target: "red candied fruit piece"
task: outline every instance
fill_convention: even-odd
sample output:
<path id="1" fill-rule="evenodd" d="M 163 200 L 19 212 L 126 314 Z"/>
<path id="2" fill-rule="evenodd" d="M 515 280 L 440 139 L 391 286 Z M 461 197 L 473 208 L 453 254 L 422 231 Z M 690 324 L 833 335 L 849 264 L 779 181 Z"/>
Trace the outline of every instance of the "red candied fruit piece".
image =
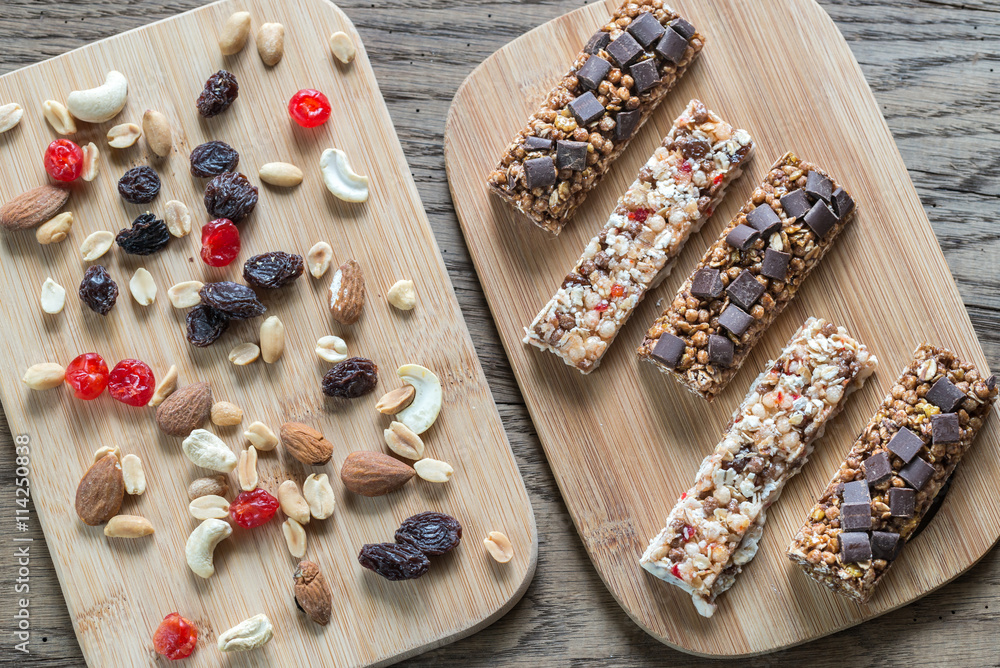
<path id="1" fill-rule="evenodd" d="M 677 578 L 682 580 L 678 564 L 673 564 L 670 569 L 672 574 Z"/>
<path id="2" fill-rule="evenodd" d="M 723 180 L 723 178 L 724 178 L 722 174 L 718 174 L 713 178 L 712 185 L 716 185 L 720 184 Z"/>
<path id="3" fill-rule="evenodd" d="M 692 171 L 692 166 L 689 160 L 684 160 L 679 167 L 680 171 L 686 174 L 690 174 Z"/>
<path id="4" fill-rule="evenodd" d="M 153 638 L 154 648 L 156 652 L 170 660 L 178 660 L 186 658 L 191 655 L 197 643 L 198 632 L 193 623 L 183 617 L 177 611 L 167 615 L 159 625 L 154 634 Z"/>
<path id="5" fill-rule="evenodd" d="M 271 520 L 276 513 L 279 506 L 278 500 L 264 489 L 258 488 L 251 491 L 243 491 L 235 499 L 230 506 L 230 515 L 234 522 L 240 526 L 248 529 L 260 526 Z"/>
<path id="6" fill-rule="evenodd" d="M 111 371 L 108 377 L 108 389 L 113 399 L 131 406 L 146 406 L 151 399 L 155 389 L 155 380 L 153 372 L 147 364 L 139 360 L 131 359 L 126 359 L 119 362 Z"/>
<path id="7" fill-rule="evenodd" d="M 64 182 L 70 182 L 76 180 L 81 175 L 83 167 L 83 152 L 79 145 L 68 139 L 59 139 L 50 143 L 44 154 L 44 168 L 53 179 Z"/>
<path id="8" fill-rule="evenodd" d="M 332 108 L 328 98 L 320 91 L 313 89 L 302 89 L 293 95 L 288 104 L 289 114 L 296 123 L 305 128 L 314 128 L 326 122 L 330 117 Z"/>
<path id="9" fill-rule="evenodd" d="M 241 247 L 240 237 L 238 229 L 230 219 L 221 218 L 211 221 L 201 228 L 202 242 L 201 257 L 206 264 L 213 267 L 221 267 L 229 265 L 239 254 Z"/>
<path id="10" fill-rule="evenodd" d="M 608 309 L 610 305 L 607 300 L 603 300 L 597 304 L 594 308 L 596 311 L 602 313 Z"/>
<path id="11" fill-rule="evenodd" d="M 648 217 L 653 211 L 649 209 L 644 208 L 640 208 L 629 213 L 628 216 L 629 219 L 639 222 L 640 224 L 645 222 Z"/>
<path id="12" fill-rule="evenodd" d="M 690 525 L 684 525 L 682 532 L 683 541 L 687 542 L 691 540 L 694 536 L 696 532 L 695 528 Z"/>
<path id="13" fill-rule="evenodd" d="M 90 401 L 97 398 L 104 390 L 108 383 L 109 370 L 106 363 L 98 353 L 85 353 L 73 359 L 67 367 L 65 377 L 66 383 L 72 387 L 77 398 Z"/>
<path id="14" fill-rule="evenodd" d="M 612 287 L 610 291 L 610 296 L 613 298 L 619 298 L 623 296 L 625 291 L 624 286 L 616 283 Z"/>

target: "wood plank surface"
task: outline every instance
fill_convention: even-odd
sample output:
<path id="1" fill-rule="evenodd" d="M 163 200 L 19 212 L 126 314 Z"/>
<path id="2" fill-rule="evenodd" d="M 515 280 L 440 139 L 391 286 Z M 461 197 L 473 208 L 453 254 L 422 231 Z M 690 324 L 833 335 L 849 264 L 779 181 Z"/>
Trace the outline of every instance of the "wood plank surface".
<path id="1" fill-rule="evenodd" d="M 349 1 L 340 3 L 362 34 L 476 345 L 536 511 L 541 542 L 538 572 L 524 599 L 503 619 L 475 635 L 405 663 L 422 666 L 513 665 L 718 666 L 718 661 L 698 659 L 668 649 L 636 626 L 614 601 L 591 566 L 557 490 L 491 320 L 450 204 L 441 146 L 445 115 L 455 90 L 471 70 L 494 51 L 527 30 L 582 5 L 580 1 L 502 2 L 471 0 L 460 5 L 412 0 Z M 862 67 L 897 142 L 992 366 L 1000 361 L 999 236 L 992 232 L 1000 183 L 992 156 L 1000 146 L 1000 132 L 993 120 L 1000 109 L 1000 99 L 983 92 L 995 85 L 1000 36 L 1000 14 L 991 2 L 823 0 L 822 4 L 841 30 Z M 746 661 L 742 665 L 861 665 L 982 666 L 995 664 L 1000 645 L 995 629 L 1000 608 L 1000 558 L 995 550 L 955 582 L 906 607 L 839 634 L 769 656 Z M 94 0 L 70 4 L 33 0 L 5 3 L 0 9 L 1 71 L 8 71 L 201 4 L 200 0 L 166 2 Z M 32 655 L 14 655 L 10 610 L 17 571 L 9 536 L 0 537 L 0 658 L 34 666 L 77 666 L 83 661 L 36 522 L 27 535 L 35 538 L 31 575 Z M 0 503 L 4 522 L 12 521 L 13 475 L 6 472 L 0 479 Z M 9 439 L 0 446 L 0 469 L 10 471 L 14 460 Z"/>

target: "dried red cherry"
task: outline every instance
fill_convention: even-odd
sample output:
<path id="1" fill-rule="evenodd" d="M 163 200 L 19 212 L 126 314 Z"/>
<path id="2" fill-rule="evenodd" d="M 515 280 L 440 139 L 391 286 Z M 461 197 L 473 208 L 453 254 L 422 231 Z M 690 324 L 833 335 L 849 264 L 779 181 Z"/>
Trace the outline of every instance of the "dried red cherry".
<path id="1" fill-rule="evenodd" d="M 303 258 L 298 255 L 278 251 L 253 256 L 244 263 L 243 276 L 247 283 L 254 287 L 261 289 L 275 289 L 280 288 L 293 282 L 303 274 L 304 268 Z"/>
<path id="2" fill-rule="evenodd" d="M 238 83 L 234 75 L 225 70 L 220 70 L 209 77 L 205 84 L 204 89 L 195 103 L 199 112 L 203 117 L 213 117 L 225 111 L 237 99 L 239 91 Z"/>
<path id="3" fill-rule="evenodd" d="M 305 128 L 314 128 L 326 122 L 330 117 L 332 108 L 328 99 L 322 92 L 312 89 L 302 89 L 295 93 L 290 100 L 288 106 L 289 114 L 296 123 Z"/>
<path id="4" fill-rule="evenodd" d="M 116 302 L 119 292 L 118 287 L 104 267 L 100 265 L 92 265 L 86 270 L 78 292 L 80 299 L 93 311 L 103 316 L 110 312 Z"/>
<path id="5" fill-rule="evenodd" d="M 414 579 L 421 577 L 428 571 L 430 564 L 428 557 L 420 550 L 409 545 L 392 543 L 364 544 L 359 554 L 358 561 L 364 567 L 391 581 Z"/>
<path id="6" fill-rule="evenodd" d="M 73 359 L 66 368 L 65 381 L 72 388 L 77 398 L 90 401 L 97 398 L 104 390 L 108 383 L 109 370 L 106 363 L 98 353 L 85 353 Z"/>
<path id="7" fill-rule="evenodd" d="M 81 175 L 83 167 L 83 152 L 79 145 L 68 139 L 58 139 L 49 144 L 44 155 L 44 168 L 53 179 L 64 182 L 70 182 L 76 180 Z"/>
<path id="8" fill-rule="evenodd" d="M 155 389 L 155 379 L 152 371 L 148 365 L 140 360 L 126 359 L 117 363 L 108 376 L 108 389 L 113 399 L 128 405 L 139 407 L 147 405 L 152 397 Z"/>
<path id="9" fill-rule="evenodd" d="M 252 185 L 242 173 L 232 172 L 224 172 L 211 180 L 206 187 L 204 201 L 208 213 L 215 218 L 226 218 L 235 223 L 239 223 L 253 211 L 258 201 L 258 188 Z"/>
<path id="10" fill-rule="evenodd" d="M 224 142 L 215 140 L 204 143 L 196 147 L 190 154 L 190 171 L 193 176 L 200 177 L 212 177 L 228 171 L 235 171 L 239 162 L 239 153 L 231 146 Z"/>
<path id="11" fill-rule="evenodd" d="M 124 228 L 116 235 L 116 242 L 123 251 L 129 254 L 144 256 L 153 254 L 163 249 L 171 238 L 168 227 L 163 220 L 156 218 L 154 214 L 148 212 L 137 217 L 133 222 L 131 228 Z"/>
<path id="12" fill-rule="evenodd" d="M 191 655 L 197 645 L 198 632 L 193 623 L 183 617 L 177 611 L 167 615 L 161 622 L 155 632 L 153 638 L 154 651 L 170 660 L 178 660 L 186 658 Z"/>
<path id="13" fill-rule="evenodd" d="M 129 203 L 142 204 L 151 202 L 160 193 L 161 183 L 156 172 L 151 167 L 143 165 L 128 169 L 118 181 L 118 191 L 122 198 Z"/>
<path id="14" fill-rule="evenodd" d="M 410 517 L 404 521 L 395 533 L 395 539 L 397 543 L 406 544 L 416 548 L 428 556 L 444 554 L 458 545 L 462 536 L 462 527 L 458 520 L 446 514 L 428 511 Z"/>
<path id="15" fill-rule="evenodd" d="M 224 218 L 211 221 L 202 227 L 201 234 L 202 241 L 201 258 L 208 265 L 214 267 L 221 267 L 229 265 L 240 252 L 241 246 L 238 228 L 229 220 Z"/>
<path id="16" fill-rule="evenodd" d="M 377 385 L 378 380 L 377 376 L 378 368 L 374 362 L 368 359 L 360 357 L 351 357 L 336 364 L 327 372 L 323 379 L 322 386 L 323 392 L 326 396 L 346 398 L 357 398 L 373 391 Z"/>
<path id="17" fill-rule="evenodd" d="M 272 519 L 278 510 L 279 502 L 275 497 L 262 488 L 257 488 L 253 490 L 241 492 L 230 505 L 230 515 L 234 522 L 240 526 L 248 529 L 260 526 Z"/>
<path id="18" fill-rule="evenodd" d="M 260 316 L 266 311 L 266 307 L 258 300 L 255 292 L 249 287 L 231 281 L 222 281 L 204 285 L 199 292 L 203 304 L 207 305 L 224 313 L 231 319 L 246 319 Z"/>
<path id="19" fill-rule="evenodd" d="M 229 326 L 229 318 L 226 314 L 211 307 L 203 304 L 195 307 L 186 315 L 186 339 L 193 345 L 197 347 L 207 347 L 219 339 Z"/>

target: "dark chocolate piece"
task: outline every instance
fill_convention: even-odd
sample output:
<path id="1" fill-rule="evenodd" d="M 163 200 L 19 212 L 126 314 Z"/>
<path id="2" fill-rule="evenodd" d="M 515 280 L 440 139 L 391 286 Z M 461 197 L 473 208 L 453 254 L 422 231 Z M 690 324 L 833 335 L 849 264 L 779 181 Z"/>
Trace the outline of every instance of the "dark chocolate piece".
<path id="1" fill-rule="evenodd" d="M 817 201 L 809 211 L 805 214 L 804 219 L 805 224 L 821 239 L 838 223 L 838 219 L 828 205 L 822 201 Z"/>
<path id="2" fill-rule="evenodd" d="M 747 330 L 753 322 L 754 318 L 734 304 L 729 304 L 721 314 L 718 321 L 720 326 L 724 327 L 738 337 L 742 336 Z"/>
<path id="3" fill-rule="evenodd" d="M 658 39 L 664 34 L 665 30 L 659 21 L 649 12 L 643 12 L 629 24 L 627 30 L 644 49 L 648 48 L 652 43 Z"/>
<path id="4" fill-rule="evenodd" d="M 708 337 L 708 348 L 709 364 L 721 367 L 730 367 L 733 361 L 734 355 L 734 345 L 728 337 L 713 334 Z"/>
<path id="5" fill-rule="evenodd" d="M 742 251 L 745 251 L 752 247 L 759 237 L 759 233 L 749 225 L 741 224 L 732 229 L 726 237 L 726 241 L 729 245 Z"/>
<path id="6" fill-rule="evenodd" d="M 832 196 L 832 183 L 829 178 L 819 172 L 811 171 L 807 175 L 807 181 L 804 190 L 813 200 L 820 199 L 829 204 Z"/>
<path id="7" fill-rule="evenodd" d="M 540 157 L 524 161 L 524 170 L 527 187 L 531 190 L 538 188 L 542 188 L 554 185 L 556 181 L 557 173 L 556 169 L 551 157 Z"/>
<path id="8" fill-rule="evenodd" d="M 619 68 L 624 69 L 636 60 L 643 52 L 643 48 L 630 33 L 624 32 L 605 47 L 606 52 L 610 55 Z"/>
<path id="9" fill-rule="evenodd" d="M 870 504 L 871 499 L 867 482 L 862 480 L 855 481 L 844 483 L 841 491 L 842 499 L 845 504 L 858 503 Z"/>
<path id="10" fill-rule="evenodd" d="M 883 450 L 872 455 L 861 464 L 865 474 L 865 481 L 870 485 L 878 484 L 888 479 L 892 474 L 892 468 L 887 455 Z"/>
<path id="11" fill-rule="evenodd" d="M 585 52 L 592 55 L 607 47 L 611 40 L 610 33 L 605 31 L 597 31 L 588 41 L 583 50 Z"/>
<path id="12" fill-rule="evenodd" d="M 703 268 L 694 273 L 690 290 L 691 295 L 701 299 L 709 300 L 717 298 L 725 290 L 719 270 L 712 268 Z"/>
<path id="13" fill-rule="evenodd" d="M 803 216 L 808 212 L 812 205 L 804 190 L 800 189 L 791 192 L 781 197 L 780 202 L 787 217 L 796 218 Z"/>
<path id="14" fill-rule="evenodd" d="M 630 138 L 638 125 L 641 117 L 641 113 L 638 109 L 636 110 L 619 112 L 615 117 L 616 124 L 615 131 L 615 140 L 621 142 Z"/>
<path id="15" fill-rule="evenodd" d="M 527 151 L 539 151 L 537 150 L 546 151 L 551 150 L 553 146 L 553 142 L 552 140 L 534 136 L 529 136 L 524 139 L 523 148 Z"/>
<path id="16" fill-rule="evenodd" d="M 568 103 L 568 107 L 580 126 L 584 126 L 596 120 L 605 113 L 605 109 L 596 98 L 592 92 L 588 91 Z"/>
<path id="17" fill-rule="evenodd" d="M 556 142 L 557 152 L 556 163 L 557 169 L 569 169 L 579 171 L 585 170 L 587 163 L 587 151 L 588 143 L 571 141 L 560 140 Z"/>
<path id="18" fill-rule="evenodd" d="M 841 550 L 840 551 L 840 558 L 843 563 L 852 563 L 866 561 L 872 558 L 872 552 L 868 534 L 863 532 L 842 532 L 839 536 Z"/>
<path id="19" fill-rule="evenodd" d="M 889 489 L 888 497 L 890 509 L 890 515 L 894 517 L 901 517 L 905 518 L 913 516 L 915 511 L 915 501 L 916 493 L 913 489 L 905 488 L 894 488 Z"/>
<path id="20" fill-rule="evenodd" d="M 993 374 L 988 378 L 986 379 L 985 383 L 988 389 L 991 391 L 996 387 L 997 380 L 995 374 Z"/>
<path id="21" fill-rule="evenodd" d="M 647 92 L 660 82 L 660 77 L 655 59 L 648 59 L 631 66 L 629 71 L 635 83 L 636 91 L 637 94 L 642 94 Z"/>
<path id="22" fill-rule="evenodd" d="M 958 413 L 946 413 L 932 416 L 931 421 L 932 444 L 947 444 L 956 443 L 961 440 L 961 431 L 959 421 Z"/>
<path id="23" fill-rule="evenodd" d="M 954 412 L 959 405 L 967 396 L 949 380 L 945 377 L 941 377 L 931 388 L 926 394 L 925 399 L 931 403 L 939 407 L 943 413 L 949 413 Z"/>
<path id="24" fill-rule="evenodd" d="M 744 269 L 735 280 L 730 283 L 726 290 L 730 300 L 745 311 L 750 311 L 756 302 L 764 292 L 765 289 L 749 270 Z"/>
<path id="25" fill-rule="evenodd" d="M 901 469 L 898 474 L 905 482 L 918 491 L 929 481 L 934 472 L 934 467 L 919 457 L 914 459 Z"/>
<path id="26" fill-rule="evenodd" d="M 784 281 L 787 274 L 787 269 L 791 257 L 790 253 L 781 252 L 767 247 L 761 266 L 761 275 L 779 281 Z"/>
<path id="27" fill-rule="evenodd" d="M 840 507 L 840 511 L 839 520 L 841 528 L 845 531 L 867 531 L 871 529 L 872 517 L 870 503 L 843 503 Z"/>
<path id="28" fill-rule="evenodd" d="M 669 368 L 674 368 L 683 356 L 686 348 L 685 343 L 681 338 L 669 333 L 663 333 L 651 353 L 652 357 Z"/>
<path id="29" fill-rule="evenodd" d="M 675 65 L 679 65 L 682 61 L 688 47 L 688 41 L 674 30 L 668 30 L 664 34 L 653 51 L 659 56 Z"/>
<path id="30" fill-rule="evenodd" d="M 607 75 L 612 67 L 611 63 L 604 59 L 593 54 L 576 73 L 577 78 L 585 89 L 597 89 L 601 82 Z"/>
<path id="31" fill-rule="evenodd" d="M 888 561 L 894 560 L 898 555 L 902 547 L 902 542 L 898 533 L 878 531 L 873 531 L 870 543 L 872 555 L 873 559 L 882 559 Z"/>
<path id="32" fill-rule="evenodd" d="M 842 188 L 838 187 L 833 193 L 831 199 L 831 206 L 836 216 L 842 220 L 849 215 L 854 208 L 854 202 L 850 195 Z"/>
<path id="33" fill-rule="evenodd" d="M 766 239 L 774 232 L 780 229 L 782 224 L 781 218 L 778 215 L 768 204 L 762 203 L 746 215 L 746 220 L 749 225 L 759 232 L 762 238 Z"/>
<path id="34" fill-rule="evenodd" d="M 909 463 L 917 454 L 923 445 L 922 438 L 904 426 L 891 438 L 887 446 L 890 451 L 902 459 L 905 463 Z"/>
<path id="35" fill-rule="evenodd" d="M 678 17 L 669 23 L 669 27 L 675 31 L 686 40 L 690 40 L 695 35 L 696 31 L 695 27 L 688 21 L 682 17 Z"/>

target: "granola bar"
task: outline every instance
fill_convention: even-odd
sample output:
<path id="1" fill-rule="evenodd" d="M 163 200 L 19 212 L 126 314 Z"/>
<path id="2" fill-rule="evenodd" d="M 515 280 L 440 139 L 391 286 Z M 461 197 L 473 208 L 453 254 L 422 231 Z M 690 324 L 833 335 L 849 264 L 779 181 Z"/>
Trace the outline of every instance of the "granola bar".
<path id="1" fill-rule="evenodd" d="M 755 555 L 762 534 L 768 507 L 777 500 L 785 484 L 802 468 L 829 420 L 838 414 L 852 391 L 861 387 L 878 363 L 874 355 L 844 330 L 822 319 L 810 318 L 795 333 L 777 360 L 771 361 L 754 382 L 740 407 L 735 411 L 727 431 L 713 453 L 703 460 L 693 487 L 683 494 L 670 513 L 665 527 L 650 543 L 639 564 L 653 575 L 690 593 L 698 613 L 709 618 L 716 610 L 715 599 L 734 584 L 736 576 Z"/>
<path id="2" fill-rule="evenodd" d="M 794 296 L 813 268 L 819 263 L 854 214 L 855 206 L 850 194 L 819 168 L 787 152 L 772 167 L 765 179 L 707 252 L 661 316 L 652 324 L 637 352 L 640 358 L 673 375 L 688 389 L 710 401 L 727 386 L 755 344 Z"/>
<path id="3" fill-rule="evenodd" d="M 586 375 L 598 366 L 602 357 L 650 287 L 668 275 L 674 260 L 691 233 L 697 232 L 723 198 L 727 186 L 739 176 L 752 151 L 752 140 L 746 131 L 732 127 L 698 100 L 692 100 L 621 199 L 600 234 L 593 238 L 556 293 L 526 329 L 523 342 L 554 353 Z"/>
<path id="4" fill-rule="evenodd" d="M 703 47 L 704 37 L 688 22 L 659 0 L 630 0 L 621 6 L 578 54 L 572 68 L 550 92 L 544 102 L 510 144 L 487 180 L 490 189 L 548 232 L 558 234 L 589 193 Z"/>
<path id="5" fill-rule="evenodd" d="M 914 356 L 856 442 L 786 552 L 812 578 L 837 592 L 862 602 L 867 601 L 974 440 L 997 396 L 996 377 L 985 378 L 972 364 L 961 361 L 949 350 L 924 344 L 916 349 Z"/>

